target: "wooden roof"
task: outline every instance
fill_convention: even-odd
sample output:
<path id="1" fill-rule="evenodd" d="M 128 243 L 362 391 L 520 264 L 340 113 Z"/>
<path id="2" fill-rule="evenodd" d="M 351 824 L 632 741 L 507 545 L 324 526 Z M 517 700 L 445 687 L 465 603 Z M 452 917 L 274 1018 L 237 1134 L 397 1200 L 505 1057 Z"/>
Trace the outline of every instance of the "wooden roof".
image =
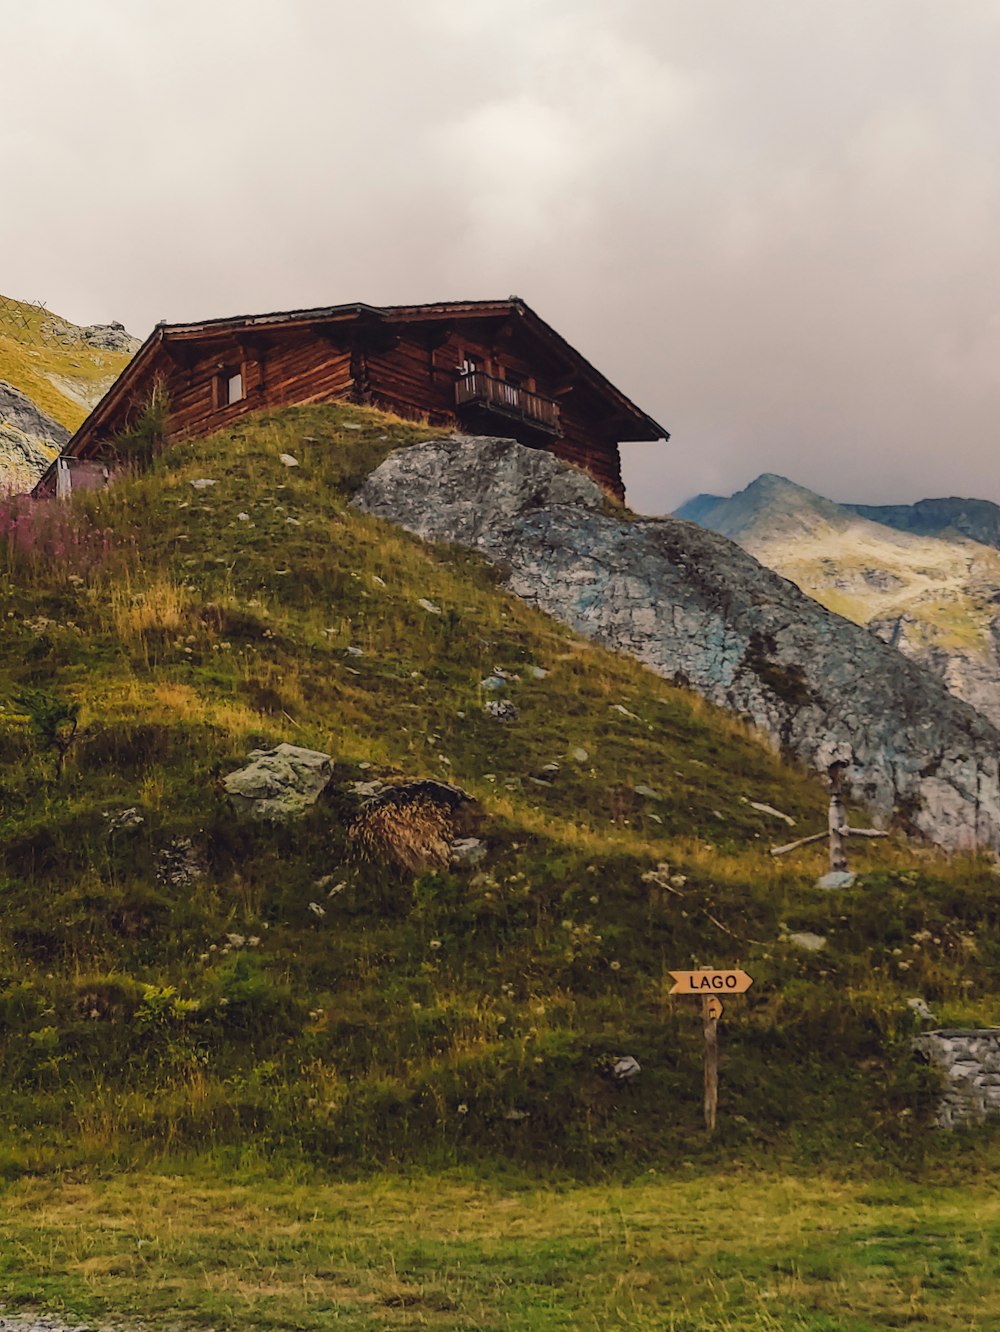
<path id="1" fill-rule="evenodd" d="M 601 396 L 611 400 L 628 428 L 627 440 L 667 440 L 670 433 L 629 399 L 519 297 L 513 296 L 501 301 L 460 301 L 383 307 L 358 303 L 270 313 L 217 318 L 192 323 L 158 324 L 113 385 L 66 444 L 62 456 L 84 456 L 107 421 L 156 360 L 159 353 L 173 345 L 232 339 L 257 333 L 343 324 L 403 325 L 455 321 L 517 318 L 525 329 Z"/>

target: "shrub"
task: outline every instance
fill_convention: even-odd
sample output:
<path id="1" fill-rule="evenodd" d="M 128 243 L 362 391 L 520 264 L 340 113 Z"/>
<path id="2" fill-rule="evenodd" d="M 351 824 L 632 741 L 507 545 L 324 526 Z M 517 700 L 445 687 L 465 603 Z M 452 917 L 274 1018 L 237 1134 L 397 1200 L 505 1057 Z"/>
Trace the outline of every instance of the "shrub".
<path id="1" fill-rule="evenodd" d="M 53 753 L 56 779 L 61 777 L 68 752 L 76 738 L 79 722 L 80 706 L 78 702 L 65 703 L 49 692 L 39 689 L 23 690 L 15 698 L 15 703 L 25 711 L 32 732 L 43 751 Z"/>
<path id="2" fill-rule="evenodd" d="M 158 379 L 154 384 L 147 403 L 139 418 L 128 429 L 117 436 L 114 442 L 116 452 L 123 460 L 132 462 L 143 471 L 162 453 L 166 442 L 166 424 L 169 407 L 169 402 L 163 382 Z"/>

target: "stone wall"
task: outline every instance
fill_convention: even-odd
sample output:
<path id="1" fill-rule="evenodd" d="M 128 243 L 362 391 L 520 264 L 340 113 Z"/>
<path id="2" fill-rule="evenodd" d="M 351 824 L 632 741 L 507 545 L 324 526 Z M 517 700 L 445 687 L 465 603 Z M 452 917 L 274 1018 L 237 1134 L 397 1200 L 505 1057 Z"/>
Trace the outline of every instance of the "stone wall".
<path id="1" fill-rule="evenodd" d="M 946 1079 L 946 1086 L 938 1110 L 938 1125 L 946 1129 L 963 1124 L 980 1122 L 986 1118 L 1000 1115 L 1000 1028 L 987 1029 L 942 1029 L 924 1033 L 914 1038 L 914 1048 L 918 1056 L 942 1070 Z"/>

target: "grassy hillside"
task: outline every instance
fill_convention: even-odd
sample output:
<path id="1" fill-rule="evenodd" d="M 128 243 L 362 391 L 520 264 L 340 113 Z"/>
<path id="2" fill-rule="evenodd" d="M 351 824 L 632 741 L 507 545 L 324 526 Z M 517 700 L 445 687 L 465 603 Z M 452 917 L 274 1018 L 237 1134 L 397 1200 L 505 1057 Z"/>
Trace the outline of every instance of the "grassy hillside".
<path id="1" fill-rule="evenodd" d="M 944 651 L 965 650 L 986 652 L 993 647 L 991 625 L 996 613 L 995 593 L 1000 586 L 1000 553 L 962 538 L 952 541 L 898 532 L 858 519 L 842 530 L 816 530 L 804 539 L 785 540 L 758 535 L 742 544 L 763 563 L 789 578 L 828 608 L 860 624 L 899 616 L 913 617 L 914 647 L 938 647 Z"/>
<path id="2" fill-rule="evenodd" d="M 100 349 L 89 344 L 83 330 L 56 315 L 33 306 L 11 301 L 8 308 L 0 307 L 0 378 L 27 395 L 41 411 L 71 431 L 76 429 L 131 358 L 128 354 Z"/>
<path id="3" fill-rule="evenodd" d="M 384 453 L 432 432 L 370 411 L 327 406 L 286 411 L 168 451 L 147 474 L 66 506 L 36 506 L 5 526 L 0 549 L 0 1014 L 1 1166 L 9 1172 L 210 1152 L 215 1160 L 302 1160 L 341 1171 L 395 1163 L 520 1162 L 586 1173 L 711 1156 L 917 1160 L 929 1150 L 933 1078 L 909 1059 L 907 996 L 922 993 L 947 1023 L 1000 1021 L 1000 885 L 987 862 L 958 862 L 892 845 L 859 849 L 860 885 L 834 896 L 812 887 L 822 851 L 773 862 L 766 847 L 824 826 L 825 795 L 810 778 L 782 764 L 732 720 L 628 661 L 582 642 L 500 590 L 496 571 L 462 551 L 431 547 L 348 508 L 348 496 Z M 351 781 L 400 776 L 453 780 L 475 795 L 488 857 L 475 868 L 408 874 L 353 854 Z M 220 785 L 252 749 L 284 741 L 324 750 L 337 760 L 335 789 L 298 823 L 277 829 L 238 822 Z M 747 997 L 726 1002 L 720 1134 L 706 1147 L 700 1125 L 700 1026 L 691 1000 L 668 1000 L 669 968 L 743 964 L 757 982 Z M 61 774 L 16 700 L 31 688 L 80 707 L 80 729 Z M 485 713 L 482 680 L 498 667 L 510 674 L 519 720 L 502 723 Z M 614 1086 L 606 1067 L 620 1053 L 637 1057 L 643 1072 L 630 1088 Z M 815 931 L 828 941 L 815 953 L 787 942 L 787 931 Z M 795 832 L 749 802 L 770 803 L 795 819 Z"/>

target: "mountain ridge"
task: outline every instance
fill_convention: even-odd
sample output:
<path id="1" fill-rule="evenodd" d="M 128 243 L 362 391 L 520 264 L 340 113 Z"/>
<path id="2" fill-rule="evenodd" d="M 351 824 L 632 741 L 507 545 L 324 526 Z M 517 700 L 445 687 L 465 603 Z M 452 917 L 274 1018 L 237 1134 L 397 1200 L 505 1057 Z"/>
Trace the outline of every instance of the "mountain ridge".
<path id="1" fill-rule="evenodd" d="M 869 517 L 872 507 L 841 505 L 783 478 L 767 473 L 729 498 L 699 496 L 679 508 L 677 515 L 727 536 L 828 608 L 868 628 L 943 681 L 948 689 L 996 723 L 1000 723 L 1000 560 L 997 549 L 947 525 L 936 536 L 909 527 L 897 528 Z M 951 501 L 934 502 L 935 524 L 956 519 Z"/>
<path id="2" fill-rule="evenodd" d="M 1000 504 L 988 500 L 954 497 L 925 498 L 910 505 L 868 505 L 844 502 L 841 507 L 864 517 L 899 530 L 929 535 L 943 535 L 951 531 L 1000 550 Z"/>

